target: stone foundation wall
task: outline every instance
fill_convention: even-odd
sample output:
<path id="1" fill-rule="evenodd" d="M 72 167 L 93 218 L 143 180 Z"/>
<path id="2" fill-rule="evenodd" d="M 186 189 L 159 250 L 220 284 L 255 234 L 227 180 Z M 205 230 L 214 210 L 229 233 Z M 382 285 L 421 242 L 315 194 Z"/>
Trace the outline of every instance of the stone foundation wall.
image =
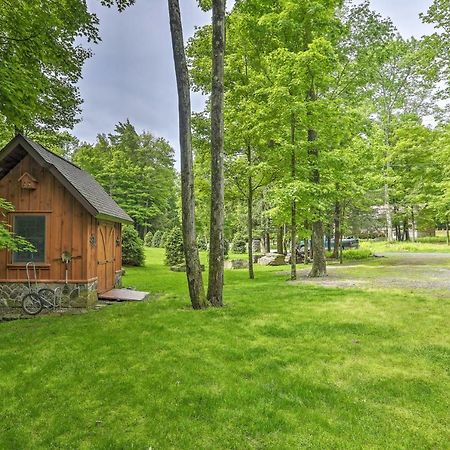
<path id="1" fill-rule="evenodd" d="M 57 292 L 61 297 L 61 306 L 76 308 L 87 308 L 96 304 L 97 300 L 97 281 L 87 283 L 70 283 L 66 285 L 59 283 L 38 283 L 38 289 L 47 288 Z M 28 284 L 26 283 L 0 283 L 0 306 L 15 307 L 21 307 L 23 296 L 29 292 Z"/>
<path id="2" fill-rule="evenodd" d="M 122 286 L 122 278 L 124 274 L 125 271 L 123 269 L 121 270 L 116 272 L 115 275 L 115 282 L 114 287 L 117 288 L 121 288 Z"/>

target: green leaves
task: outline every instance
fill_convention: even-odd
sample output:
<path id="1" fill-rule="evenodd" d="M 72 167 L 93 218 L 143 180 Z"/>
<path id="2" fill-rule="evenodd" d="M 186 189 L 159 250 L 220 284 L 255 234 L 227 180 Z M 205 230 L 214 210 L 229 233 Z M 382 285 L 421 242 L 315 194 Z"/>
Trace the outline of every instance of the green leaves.
<path id="1" fill-rule="evenodd" d="M 91 54 L 90 50 L 77 43 L 76 39 L 81 37 L 90 42 L 95 43 L 99 41 L 97 16 L 88 12 L 85 0 L 60 0 L 56 2 L 49 0 L 16 0 L 12 2 L 8 0 L 0 0 L 0 86 L 0 117 L 4 117 L 7 123 L 19 129 L 38 127 L 55 130 L 62 128 L 71 128 L 77 120 L 76 115 L 79 111 L 81 100 L 76 84 L 81 76 L 81 69 L 84 62 Z"/>
<path id="2" fill-rule="evenodd" d="M 127 121 L 116 126 L 115 133 L 108 135 L 99 135 L 95 146 L 84 144 L 75 151 L 73 158 L 76 163 L 93 175 L 104 188 L 133 219 L 137 225 L 143 228 L 151 225 L 154 229 L 161 228 L 177 220 L 176 204 L 177 190 L 175 182 L 174 159 L 174 151 L 166 141 L 155 137 L 148 133 L 138 134 L 131 123 Z"/>
<path id="3" fill-rule="evenodd" d="M 135 2 L 137 0 L 101 0 L 101 4 L 108 7 L 116 6 L 117 8 L 120 12 L 124 11 L 127 7 L 132 6 Z"/>
<path id="4" fill-rule="evenodd" d="M 36 251 L 33 245 L 20 236 L 14 234 L 12 231 L 10 226 L 7 222 L 7 213 L 15 210 L 12 204 L 4 199 L 0 198 L 0 218 L 1 216 L 0 225 L 0 249 L 7 249 L 11 251 Z"/>

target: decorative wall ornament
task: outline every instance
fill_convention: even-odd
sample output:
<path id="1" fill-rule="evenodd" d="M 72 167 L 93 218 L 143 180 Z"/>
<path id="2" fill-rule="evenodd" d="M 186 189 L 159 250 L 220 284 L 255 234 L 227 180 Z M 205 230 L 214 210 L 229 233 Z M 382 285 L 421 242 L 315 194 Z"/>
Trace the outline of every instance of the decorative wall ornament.
<path id="1" fill-rule="evenodd" d="M 89 238 L 89 242 L 92 247 L 95 247 L 96 245 L 96 236 L 93 234 L 91 234 Z"/>

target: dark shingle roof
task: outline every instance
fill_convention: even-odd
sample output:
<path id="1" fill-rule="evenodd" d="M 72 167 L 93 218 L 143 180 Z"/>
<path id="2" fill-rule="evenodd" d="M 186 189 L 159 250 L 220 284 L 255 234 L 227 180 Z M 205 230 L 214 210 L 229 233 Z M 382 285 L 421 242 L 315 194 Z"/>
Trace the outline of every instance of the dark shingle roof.
<path id="1" fill-rule="evenodd" d="M 120 208 L 117 204 L 96 180 L 89 174 L 74 164 L 55 154 L 28 138 L 20 135 L 14 139 L 24 140 L 42 159 L 53 173 L 62 177 L 58 177 L 65 186 L 73 195 L 79 199 L 84 206 L 91 205 L 90 209 L 94 216 L 107 219 L 123 222 L 133 222 L 127 213 Z"/>

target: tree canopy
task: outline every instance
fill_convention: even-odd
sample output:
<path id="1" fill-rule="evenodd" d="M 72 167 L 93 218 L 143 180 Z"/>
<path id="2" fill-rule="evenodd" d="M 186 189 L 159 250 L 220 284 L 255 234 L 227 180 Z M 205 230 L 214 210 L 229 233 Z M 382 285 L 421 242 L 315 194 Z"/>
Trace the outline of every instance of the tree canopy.
<path id="1" fill-rule="evenodd" d="M 177 178 L 174 168 L 174 150 L 164 139 L 154 137 L 150 132 L 137 133 L 131 122 L 127 121 L 116 125 L 114 133 L 98 135 L 96 145 L 84 144 L 77 148 L 73 154 L 73 161 L 85 170 L 92 174 L 96 179 L 117 202 L 132 217 L 142 236 L 149 230 L 153 231 L 172 226 L 178 222 L 177 205 L 179 193 Z"/>

